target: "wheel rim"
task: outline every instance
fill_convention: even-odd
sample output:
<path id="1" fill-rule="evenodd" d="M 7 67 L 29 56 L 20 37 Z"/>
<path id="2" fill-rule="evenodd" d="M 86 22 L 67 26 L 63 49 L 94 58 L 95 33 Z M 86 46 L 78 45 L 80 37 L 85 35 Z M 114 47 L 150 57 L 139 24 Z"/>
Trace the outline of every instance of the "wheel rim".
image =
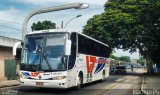
<path id="1" fill-rule="evenodd" d="M 77 87 L 80 88 L 82 83 L 81 84 L 82 80 L 81 82 L 81 77 L 79 75 L 78 80 Z"/>

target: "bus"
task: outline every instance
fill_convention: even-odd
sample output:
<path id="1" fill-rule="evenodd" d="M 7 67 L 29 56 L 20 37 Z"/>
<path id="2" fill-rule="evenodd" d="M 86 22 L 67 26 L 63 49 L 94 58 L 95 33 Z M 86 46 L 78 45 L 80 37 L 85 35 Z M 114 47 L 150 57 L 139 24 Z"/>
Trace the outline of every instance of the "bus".
<path id="1" fill-rule="evenodd" d="M 110 49 L 109 46 L 99 41 L 79 32 L 73 31 L 75 30 L 57 29 L 50 29 L 48 30 L 42 30 L 29 33 L 26 35 L 24 40 L 22 44 L 22 51 L 20 67 L 20 81 L 22 86 L 38 87 L 55 88 L 66 88 L 75 87 L 79 88 L 84 84 L 99 80 L 103 80 L 109 76 L 110 61 L 108 58 L 110 53 Z"/>

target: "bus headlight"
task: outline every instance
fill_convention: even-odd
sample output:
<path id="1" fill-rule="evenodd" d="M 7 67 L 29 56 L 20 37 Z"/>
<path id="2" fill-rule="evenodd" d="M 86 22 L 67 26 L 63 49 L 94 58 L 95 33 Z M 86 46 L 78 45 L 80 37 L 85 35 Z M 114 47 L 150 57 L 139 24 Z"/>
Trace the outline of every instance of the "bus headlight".
<path id="1" fill-rule="evenodd" d="M 19 78 L 28 79 L 28 77 L 27 77 L 22 74 L 18 75 L 21 77 Z"/>
<path id="2" fill-rule="evenodd" d="M 66 78 L 66 76 L 56 76 L 58 77 L 54 77 L 51 79 L 56 80 L 61 80 Z"/>

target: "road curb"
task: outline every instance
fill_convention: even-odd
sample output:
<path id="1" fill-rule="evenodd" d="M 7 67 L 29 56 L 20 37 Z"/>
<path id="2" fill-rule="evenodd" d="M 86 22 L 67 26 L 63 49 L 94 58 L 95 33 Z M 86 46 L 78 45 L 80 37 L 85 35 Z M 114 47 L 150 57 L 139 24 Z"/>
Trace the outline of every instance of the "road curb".
<path id="1" fill-rule="evenodd" d="M 11 85 L 6 85 L 0 86 L 0 90 L 2 88 L 13 87 L 21 85 L 19 84 L 15 84 Z"/>

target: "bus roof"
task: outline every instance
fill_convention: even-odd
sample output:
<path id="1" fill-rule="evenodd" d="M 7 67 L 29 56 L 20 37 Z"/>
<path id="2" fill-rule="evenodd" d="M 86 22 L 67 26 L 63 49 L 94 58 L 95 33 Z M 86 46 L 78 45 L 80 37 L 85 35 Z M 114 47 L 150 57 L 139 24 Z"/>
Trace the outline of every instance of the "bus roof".
<path id="1" fill-rule="evenodd" d="M 81 32 L 79 31 L 72 30 L 62 29 L 49 29 L 45 30 L 40 30 L 27 33 L 30 35 L 31 34 L 37 34 L 46 33 L 59 32 L 70 32 L 68 33 L 77 32 Z"/>
<path id="2" fill-rule="evenodd" d="M 74 32 L 75 33 L 79 34 L 88 38 L 102 44 L 108 47 L 110 47 L 108 45 L 93 38 L 86 35 L 82 33 L 80 32 L 82 31 L 78 31 L 69 29 L 46 29 L 48 30 L 44 30 L 34 31 L 27 34 L 28 35 L 38 34 L 42 34 L 45 33 L 43 34 L 48 33 L 61 32 L 61 33 L 65 32 L 63 33 L 67 32 L 70 33 L 70 34 Z"/>

